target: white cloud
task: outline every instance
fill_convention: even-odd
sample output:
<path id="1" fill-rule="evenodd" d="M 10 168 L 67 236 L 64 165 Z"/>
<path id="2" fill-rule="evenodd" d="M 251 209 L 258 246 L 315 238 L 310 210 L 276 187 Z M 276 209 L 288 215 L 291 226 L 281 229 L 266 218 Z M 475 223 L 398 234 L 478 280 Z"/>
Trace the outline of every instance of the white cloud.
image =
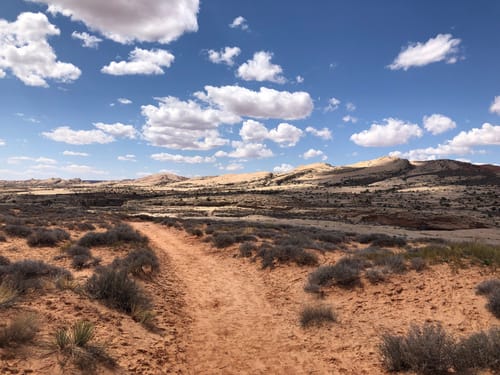
<path id="1" fill-rule="evenodd" d="M 298 83 L 302 83 L 304 82 L 304 78 L 300 75 L 297 75 L 296 78 L 296 82 Z"/>
<path id="2" fill-rule="evenodd" d="M 351 102 L 347 102 L 345 106 L 347 111 L 352 112 L 356 110 L 356 106 Z"/>
<path id="3" fill-rule="evenodd" d="M 193 101 L 182 101 L 175 97 L 167 97 L 163 98 L 155 98 L 159 101 L 158 106 L 148 105 L 141 107 L 142 115 L 146 117 L 146 123 L 143 127 L 143 135 L 145 139 L 155 146 L 160 146 L 175 149 L 181 149 L 206 150 L 226 144 L 227 140 L 221 138 L 216 128 L 221 124 L 234 124 L 240 121 L 240 117 L 227 112 L 212 108 L 203 108 L 197 103 Z"/>
<path id="4" fill-rule="evenodd" d="M 239 134 L 244 142 L 259 142 L 268 139 L 278 144 L 283 147 L 290 147 L 295 145 L 303 135 L 303 131 L 292 125 L 285 123 L 280 123 L 276 128 L 269 130 L 261 123 L 253 120 L 246 120 L 243 124 Z"/>
<path id="5" fill-rule="evenodd" d="M 268 139 L 269 139 L 277 143 L 283 147 L 290 147 L 295 146 L 303 135 L 303 131 L 300 129 L 290 124 L 286 123 L 280 123 L 276 128 L 269 131 Z"/>
<path id="6" fill-rule="evenodd" d="M 292 165 L 284 163 L 282 163 L 282 164 L 273 168 L 273 172 L 276 173 L 285 173 L 290 171 L 294 169 L 294 168 Z"/>
<path id="7" fill-rule="evenodd" d="M 221 64 L 222 63 L 230 66 L 234 65 L 234 59 L 241 53 L 241 49 L 238 47 L 226 47 L 220 51 L 211 50 L 213 49 L 208 50 L 208 56 L 210 61 L 217 64 Z"/>
<path id="8" fill-rule="evenodd" d="M 218 106 L 223 110 L 239 116 L 244 116 L 256 118 L 275 118 L 287 120 L 292 120 L 301 119 L 309 116 L 312 111 L 314 106 L 310 95 L 306 92 L 297 92 L 279 91 L 263 87 L 257 92 L 238 86 L 225 86 L 219 87 L 205 86 L 206 93 L 202 92 L 195 93 L 195 96 L 199 99 Z"/>
<path id="9" fill-rule="evenodd" d="M 230 157 L 242 159 L 265 158 L 271 157 L 275 154 L 269 149 L 268 149 L 266 145 L 259 143 L 249 143 L 235 141 L 231 143 L 234 149 L 234 150 L 226 155 Z"/>
<path id="10" fill-rule="evenodd" d="M 232 28 L 239 28 L 243 30 L 248 30 L 249 27 L 248 26 L 247 20 L 243 17 L 241 16 L 239 16 L 235 18 L 229 26 Z"/>
<path id="11" fill-rule="evenodd" d="M 350 115 L 347 115 L 342 118 L 343 122 L 347 123 L 349 122 L 353 123 L 357 123 L 358 119 L 358 118 L 355 117 Z"/>
<path id="12" fill-rule="evenodd" d="M 327 112 L 335 111 L 337 109 L 341 102 L 340 100 L 334 97 L 333 97 L 328 100 L 328 105 L 325 109 L 326 113 Z"/>
<path id="13" fill-rule="evenodd" d="M 365 147 L 381 147 L 392 146 L 406 143 L 413 137 L 420 137 L 423 135 L 423 131 L 418 125 L 402 121 L 402 120 L 392 118 L 384 119 L 385 124 L 372 124 L 370 128 L 359 133 L 353 134 L 350 138 L 355 144 Z"/>
<path id="14" fill-rule="evenodd" d="M 65 152 L 64 150 L 63 155 L 68 156 L 76 156 L 85 157 L 89 156 L 89 154 L 84 152 L 66 151 Z"/>
<path id="15" fill-rule="evenodd" d="M 174 55 L 168 51 L 159 49 L 147 50 L 136 47 L 129 55 L 129 61 L 112 62 L 101 69 L 102 73 L 119 76 L 124 75 L 160 75 L 165 73 L 162 67 L 169 68 L 175 59 Z"/>
<path id="16" fill-rule="evenodd" d="M 317 137 L 321 138 L 325 140 L 330 140 L 333 138 L 330 130 L 327 128 L 320 129 L 320 130 L 310 126 L 308 126 L 305 131 Z"/>
<path id="17" fill-rule="evenodd" d="M 405 152 L 395 151 L 390 154 L 394 156 L 403 157 L 413 160 L 432 160 L 449 155 L 460 155 L 471 154 L 475 152 L 473 147 L 478 146 L 500 145 L 500 126 L 492 125 L 488 123 L 484 123 L 481 128 L 474 128 L 468 131 L 463 131 L 453 138 L 444 144 L 440 144 L 436 147 L 431 147 L 412 150 Z"/>
<path id="18" fill-rule="evenodd" d="M 246 81 L 250 81 L 254 80 L 259 82 L 268 81 L 282 84 L 286 82 L 286 79 L 281 75 L 283 71 L 281 66 L 270 63 L 273 56 L 272 52 L 260 51 L 255 53 L 252 59 L 244 63 L 238 68 L 237 75 L 240 78 Z"/>
<path id="19" fill-rule="evenodd" d="M 85 165 L 71 164 L 69 165 L 61 168 L 59 169 L 63 171 L 69 173 L 74 177 L 78 177 L 82 178 L 82 177 L 98 175 L 99 176 L 106 175 L 109 173 L 106 171 L 100 170 L 90 166 Z"/>
<path id="20" fill-rule="evenodd" d="M 0 140 L 0 146 L 5 146 L 6 144 L 5 140 L 1 139 Z"/>
<path id="21" fill-rule="evenodd" d="M 481 128 L 474 128 L 468 131 L 462 131 L 450 141 L 450 145 L 458 147 L 469 147 L 487 145 L 500 145 L 500 126 L 493 125 L 488 123 L 484 123 Z"/>
<path id="22" fill-rule="evenodd" d="M 55 129 L 49 132 L 43 132 L 42 135 L 49 139 L 59 142 L 63 142 L 68 144 L 79 145 L 93 144 L 94 143 L 105 144 L 113 142 L 115 139 L 114 137 L 106 133 L 101 130 L 73 130 L 67 126 L 63 126 Z"/>
<path id="23" fill-rule="evenodd" d="M 82 46 L 88 48 L 98 48 L 100 42 L 102 42 L 102 39 L 97 37 L 93 35 L 91 35 L 86 32 L 79 32 L 75 31 L 71 34 L 73 39 L 78 39 L 82 41 Z"/>
<path id="24" fill-rule="evenodd" d="M 76 21 L 83 21 L 90 29 L 99 31 L 108 38 L 120 43 L 149 42 L 169 43 L 178 38 L 186 32 L 194 32 L 198 30 L 197 15 L 199 8 L 199 0 L 146 0 L 136 1 L 108 0 L 104 2 L 96 0 L 75 1 L 71 0 L 31 0 L 35 2 L 47 4 L 51 13 L 60 13 Z"/>
<path id="25" fill-rule="evenodd" d="M 47 41 L 48 37 L 60 34 L 60 30 L 50 22 L 44 14 L 27 12 L 18 15 L 17 20 L 11 23 L 0 18 L 0 78 L 5 78 L 7 69 L 27 86 L 35 86 L 48 87 L 47 79 L 52 79 L 61 82 L 70 82 L 79 78 L 81 74 L 80 69 L 72 64 L 58 61 L 54 51 Z"/>
<path id="26" fill-rule="evenodd" d="M 219 169 L 229 171 L 235 171 L 244 169 L 244 167 L 242 164 L 238 163 L 232 163 L 225 166 L 220 165 L 219 168 Z"/>
<path id="27" fill-rule="evenodd" d="M 100 122 L 93 124 L 96 128 L 105 132 L 106 133 L 111 135 L 115 137 L 119 137 L 131 139 L 135 139 L 137 134 L 137 130 L 131 125 L 126 125 L 121 123 L 107 124 Z"/>
<path id="28" fill-rule="evenodd" d="M 40 157 L 36 158 L 24 156 L 19 156 L 15 157 L 10 157 L 7 159 L 7 163 L 10 164 L 18 164 L 22 162 L 29 161 L 44 164 L 48 164 L 52 165 L 57 164 L 57 161 L 53 159 L 44 157 Z"/>
<path id="29" fill-rule="evenodd" d="M 396 58 L 388 67 L 392 70 L 396 70 L 400 69 L 407 70 L 412 67 L 418 67 L 427 65 L 436 62 L 445 61 L 450 64 L 455 63 L 458 59 L 458 47 L 461 42 L 460 38 L 455 40 L 451 34 L 439 34 L 435 37 L 430 39 L 424 43 L 410 43 Z"/>
<path id="30" fill-rule="evenodd" d="M 430 116 L 424 116 L 423 120 L 424 128 L 428 131 L 432 133 L 433 135 L 437 135 L 443 133 L 456 127 L 456 123 L 450 118 L 446 116 L 439 114 L 434 114 Z"/>
<path id="31" fill-rule="evenodd" d="M 302 155 L 303 158 L 307 160 L 313 158 L 322 157 L 320 158 L 324 161 L 327 160 L 327 156 L 325 155 L 323 151 L 311 148 Z"/>
<path id="32" fill-rule="evenodd" d="M 136 162 L 136 156 L 133 154 L 125 154 L 127 155 L 119 156 L 118 155 L 117 160 L 122 161 L 127 161 Z"/>
<path id="33" fill-rule="evenodd" d="M 162 153 L 151 154 L 151 159 L 159 161 L 168 161 L 178 163 L 196 164 L 207 163 L 212 163 L 216 161 L 215 157 L 190 156 L 186 156 L 178 154 Z"/>
<path id="34" fill-rule="evenodd" d="M 241 128 L 239 133 L 244 142 L 249 142 L 260 141 L 264 140 L 269 137 L 269 132 L 267 128 L 261 123 L 251 119 L 244 122 Z"/>
<path id="35" fill-rule="evenodd" d="M 489 109 L 491 113 L 495 113 L 499 115 L 500 115 L 500 96 L 496 96 L 494 99 L 493 103 L 491 104 L 490 109 Z"/>
<path id="36" fill-rule="evenodd" d="M 126 105 L 134 103 L 129 99 L 127 98 L 118 98 L 117 101 L 121 104 Z"/>
<path id="37" fill-rule="evenodd" d="M 15 114 L 25 121 L 33 123 L 41 123 L 39 122 L 41 121 L 34 117 L 26 115 L 26 114 L 19 112 Z"/>

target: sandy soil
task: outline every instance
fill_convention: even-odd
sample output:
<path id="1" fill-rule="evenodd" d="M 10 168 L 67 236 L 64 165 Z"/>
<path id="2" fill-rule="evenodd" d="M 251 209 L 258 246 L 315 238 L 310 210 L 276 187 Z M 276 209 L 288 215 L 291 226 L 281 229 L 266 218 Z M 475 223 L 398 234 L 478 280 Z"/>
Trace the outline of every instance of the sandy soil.
<path id="1" fill-rule="evenodd" d="M 135 228 L 148 234 L 155 248 L 171 257 L 172 270 L 185 287 L 186 311 L 192 322 L 184 337 L 186 352 L 186 372 L 193 374 L 383 374 L 377 348 L 381 334 L 388 330 L 404 333 L 411 323 L 442 322 L 447 330 L 458 336 L 489 328 L 499 322 L 485 309 L 485 298 L 475 295 L 474 289 L 479 281 L 500 275 L 489 268 L 452 269 L 446 265 L 435 266 L 423 273 L 410 272 L 404 275 L 394 276 L 387 282 L 373 286 L 365 281 L 364 286 L 353 290 L 333 289 L 321 300 L 303 291 L 307 275 L 313 268 L 284 266 L 271 271 L 260 269 L 259 265 L 245 259 L 237 258 L 235 249 L 217 250 L 180 231 L 149 223 L 133 223 Z M 303 330 L 299 324 L 299 313 L 304 306 L 318 303 L 332 305 L 339 315 L 339 322 L 330 326 Z M 328 255 L 322 258 L 322 263 L 331 263 L 342 254 Z"/>

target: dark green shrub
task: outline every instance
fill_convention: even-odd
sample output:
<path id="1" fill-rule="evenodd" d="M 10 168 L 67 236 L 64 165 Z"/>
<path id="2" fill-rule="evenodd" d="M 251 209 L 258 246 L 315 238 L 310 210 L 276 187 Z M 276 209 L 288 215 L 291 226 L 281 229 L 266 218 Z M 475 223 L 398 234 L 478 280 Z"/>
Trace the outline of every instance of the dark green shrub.
<path id="1" fill-rule="evenodd" d="M 90 267 L 92 264 L 92 257 L 89 256 L 84 254 L 81 254 L 73 256 L 71 265 L 74 269 L 79 270 Z"/>
<path id="2" fill-rule="evenodd" d="M 102 267 L 95 272 L 88 280 L 86 285 L 86 289 L 93 298 L 104 301 L 107 305 L 130 314 L 138 306 L 145 306 L 149 305 L 149 300 L 146 296 L 143 291 L 133 279 L 129 278 L 127 270 L 113 267 Z"/>
<path id="3" fill-rule="evenodd" d="M 217 233 L 213 235 L 212 240 L 215 247 L 220 248 L 224 248 L 233 245 L 236 241 L 234 236 L 230 234 L 226 233 Z"/>
<path id="4" fill-rule="evenodd" d="M 251 242 L 244 242 L 240 244 L 239 248 L 240 256 L 243 257 L 251 257 L 254 251 L 256 251 L 257 248 L 255 244 Z"/>
<path id="5" fill-rule="evenodd" d="M 490 280 L 485 280 L 480 283 L 476 286 L 476 293 L 480 295 L 488 295 L 492 293 L 493 291 L 498 290 L 500 289 L 500 279 L 488 279 Z"/>
<path id="6" fill-rule="evenodd" d="M 498 289 L 495 289 L 487 296 L 488 300 L 487 307 L 490 312 L 497 318 L 500 319 L 500 288 L 496 288 Z"/>
<path id="7" fill-rule="evenodd" d="M 374 233 L 370 234 L 361 234 L 356 236 L 356 240 L 361 243 L 365 244 L 370 243 L 374 246 L 382 247 L 386 246 L 387 247 L 402 247 L 406 245 L 407 241 L 403 237 L 391 236 L 386 234 L 378 233 Z"/>
<path id="8" fill-rule="evenodd" d="M 89 257 L 90 259 L 91 255 L 91 252 L 89 248 L 83 246 L 77 245 L 73 245 L 66 249 L 66 253 L 70 256 L 73 257 L 78 255 L 79 256 L 83 255 Z"/>
<path id="9" fill-rule="evenodd" d="M 7 240 L 6 236 L 2 233 L 0 233 L 0 242 L 6 242 Z"/>
<path id="10" fill-rule="evenodd" d="M 321 306 L 308 306 L 304 308 L 301 312 L 300 317 L 300 323 L 303 328 L 307 328 L 313 326 L 320 326 L 326 323 L 337 322 L 337 317 L 330 306 L 319 305 Z"/>
<path id="11" fill-rule="evenodd" d="M 27 343 L 33 340 L 39 329 L 38 318 L 32 314 L 21 314 L 13 319 L 8 325 L 0 330 L 0 347 L 11 347 Z"/>
<path id="12" fill-rule="evenodd" d="M 140 276 L 144 277 L 154 273 L 158 272 L 160 267 L 159 260 L 153 250 L 149 248 L 143 248 L 139 249 L 136 249 L 128 253 L 127 255 L 121 262 L 122 265 L 127 271 L 135 276 Z"/>
<path id="13" fill-rule="evenodd" d="M 455 358 L 455 341 L 448 335 L 440 324 L 425 323 L 423 326 L 412 326 L 405 336 L 399 336 L 391 334 L 384 334 L 379 348 L 382 356 L 383 363 L 387 370 L 392 371 L 398 371 L 411 370 L 421 374 L 446 374 L 453 366 L 453 362 Z"/>
<path id="14" fill-rule="evenodd" d="M 54 246 L 62 241 L 68 240 L 70 237 L 69 233 L 59 228 L 55 229 L 48 229 L 38 228 L 29 235 L 27 239 L 28 246 Z"/>
<path id="15" fill-rule="evenodd" d="M 273 268 L 275 263 L 280 263 L 284 264 L 292 262 L 296 263 L 298 265 L 315 265 L 318 263 L 318 259 L 315 254 L 305 251 L 303 248 L 290 245 L 284 246 L 282 245 L 273 247 L 268 245 L 264 245 L 259 250 L 258 255 L 262 260 L 262 268 Z"/>
<path id="16" fill-rule="evenodd" d="M 88 232 L 78 241 L 78 245 L 86 247 L 101 246 L 110 246 L 122 243 L 137 243 L 144 244 L 148 242 L 148 239 L 135 230 L 127 224 L 119 224 L 102 233 L 94 232 Z"/>
<path id="17" fill-rule="evenodd" d="M 28 237 L 32 232 L 32 230 L 30 227 L 20 224 L 9 224 L 4 227 L 4 231 L 11 236 L 24 238 Z"/>

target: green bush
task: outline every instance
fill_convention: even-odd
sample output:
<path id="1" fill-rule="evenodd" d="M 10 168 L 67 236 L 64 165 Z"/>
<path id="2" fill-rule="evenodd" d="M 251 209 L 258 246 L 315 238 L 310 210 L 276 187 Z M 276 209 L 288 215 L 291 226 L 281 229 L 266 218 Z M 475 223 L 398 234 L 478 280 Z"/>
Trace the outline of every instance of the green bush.
<path id="1" fill-rule="evenodd" d="M 307 328 L 313 326 L 320 326 L 326 323 L 337 322 L 337 315 L 335 314 L 330 306 L 320 305 L 318 306 L 308 306 L 304 308 L 301 312 L 300 317 L 300 323 L 303 328 Z"/>

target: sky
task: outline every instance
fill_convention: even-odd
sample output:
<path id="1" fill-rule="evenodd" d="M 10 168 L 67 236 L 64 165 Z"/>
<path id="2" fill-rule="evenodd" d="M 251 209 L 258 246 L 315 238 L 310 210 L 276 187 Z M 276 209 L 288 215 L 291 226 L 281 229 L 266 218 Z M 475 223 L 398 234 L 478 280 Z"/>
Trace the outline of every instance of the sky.
<path id="1" fill-rule="evenodd" d="M 261 171 L 284 172 L 300 165 L 323 162 L 333 165 L 345 165 L 388 155 L 413 160 L 453 159 L 480 164 L 500 164 L 500 2 L 496 0 L 381 0 L 250 1 L 232 0 L 84 0 L 3 0 L 0 6 L 0 179 L 21 179 L 57 177 L 96 180 L 135 178 L 165 171 L 188 177 Z"/>

